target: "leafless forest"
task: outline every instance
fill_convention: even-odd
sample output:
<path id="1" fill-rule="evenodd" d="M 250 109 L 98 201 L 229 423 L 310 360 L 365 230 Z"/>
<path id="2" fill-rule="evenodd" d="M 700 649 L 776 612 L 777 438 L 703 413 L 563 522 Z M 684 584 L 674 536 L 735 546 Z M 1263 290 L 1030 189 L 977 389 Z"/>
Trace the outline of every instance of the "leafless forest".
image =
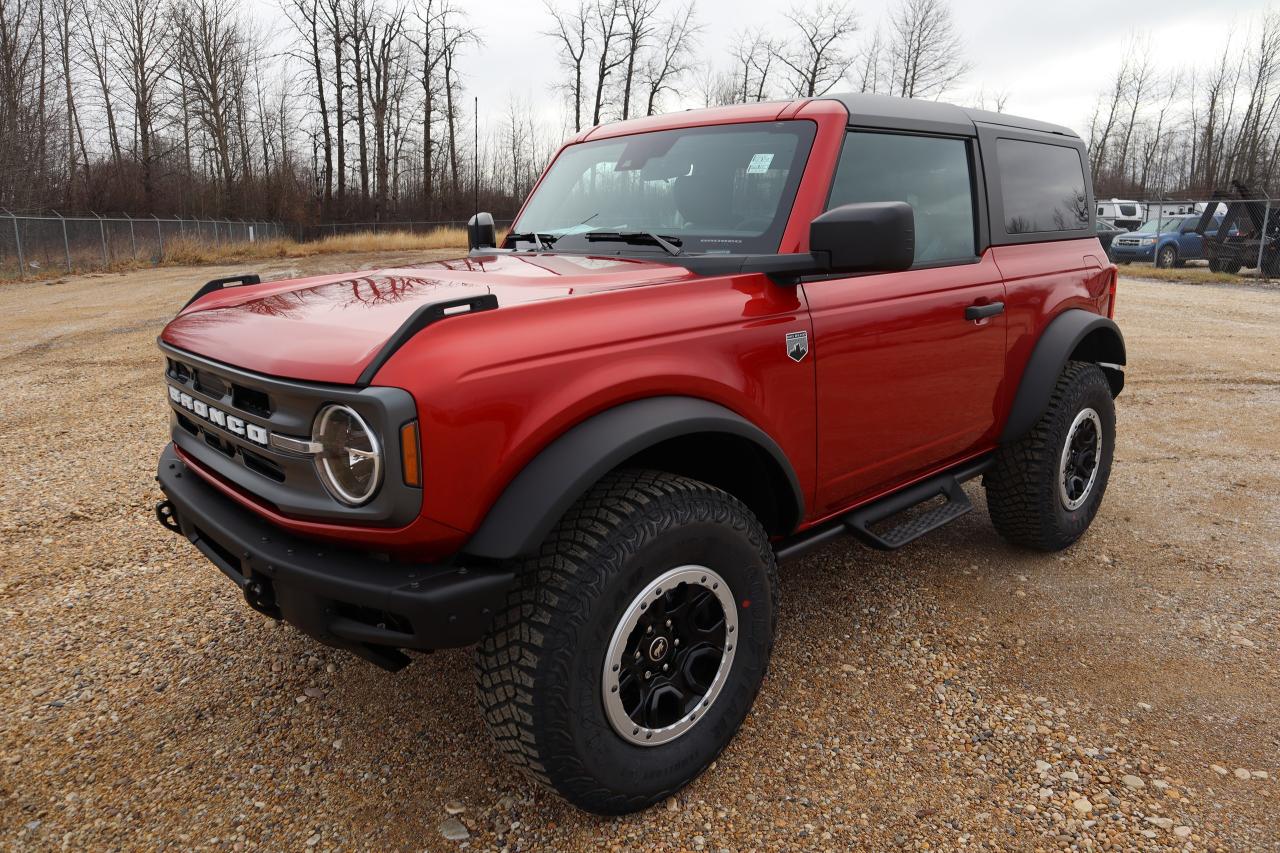
<path id="1" fill-rule="evenodd" d="M 1280 12 L 1269 12 L 1251 21 L 1247 28 L 1232 32 L 1225 44 L 1209 44 L 1193 59 L 1170 68 L 1153 60 L 1160 46 L 1133 38 L 1124 50 L 1111 87 L 1100 95 L 1088 125 L 1092 167 L 1097 195 L 1148 198 L 1204 196 L 1215 190 L 1230 191 L 1234 182 L 1249 187 L 1251 197 L 1280 196 Z"/>
<path id="2" fill-rule="evenodd" d="M 546 82 L 542 103 L 486 91 L 478 148 L 473 143 L 475 115 L 465 69 L 484 57 L 485 28 L 503 26 L 501 13 L 448 0 L 278 0 L 287 34 L 262 34 L 238 0 L 0 0 L 0 206 L 13 210 L 62 209 L 319 221 L 462 218 L 473 209 L 475 186 L 482 206 L 509 215 L 564 136 L 597 123 L 682 108 L 852 90 L 957 100 L 990 109 L 1017 108 L 1017 83 L 975 89 L 968 54 L 946 0 L 899 0 L 875 27 L 865 22 L 869 11 L 841 0 L 805 0 L 758 29 L 735 31 L 730 52 L 708 58 L 700 48 L 708 27 L 693 0 L 546 0 L 543 31 L 529 34 L 559 58 L 560 75 Z M 1242 23 L 1210 64 L 1156 62 L 1157 47 L 1135 40 L 1120 57 L 1113 87 L 1102 93 L 1091 117 L 1060 117 L 1089 133 L 1098 195 L 1150 196 L 1204 193 L 1237 180 L 1275 193 L 1280 179 L 1280 12 Z"/>

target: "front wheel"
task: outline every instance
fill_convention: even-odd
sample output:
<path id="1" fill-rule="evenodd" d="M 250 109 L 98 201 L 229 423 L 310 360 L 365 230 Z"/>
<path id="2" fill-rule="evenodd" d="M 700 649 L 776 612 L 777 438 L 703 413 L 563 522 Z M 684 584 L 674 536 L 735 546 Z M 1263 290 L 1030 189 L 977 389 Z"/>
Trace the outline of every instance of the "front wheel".
<path id="1" fill-rule="evenodd" d="M 660 472 L 634 470 L 611 474 L 579 500 L 524 569 L 507 606 L 477 650 L 477 685 L 482 712 L 502 752 L 529 776 L 579 807 L 601 814 L 620 814 L 645 808 L 684 787 L 719 755 L 742 723 L 762 682 L 773 644 L 777 595 L 775 560 L 764 529 L 746 507 L 727 493 L 701 482 Z"/>
<path id="2" fill-rule="evenodd" d="M 1063 549 L 1077 540 L 1090 525 L 1099 508 L 1109 479 L 1115 440 L 1115 412 L 1110 386 L 1100 366 L 1071 360 L 1060 375 L 1044 414 L 1028 434 L 997 451 L 993 468 L 983 477 L 989 511 L 996 530 L 1008 541 L 1037 550 L 1052 551 Z"/>
<path id="3" fill-rule="evenodd" d="M 1176 249 L 1172 246 L 1165 246 L 1158 251 L 1156 256 L 1155 265 L 1158 268 L 1171 268 L 1176 265 L 1178 258 Z"/>

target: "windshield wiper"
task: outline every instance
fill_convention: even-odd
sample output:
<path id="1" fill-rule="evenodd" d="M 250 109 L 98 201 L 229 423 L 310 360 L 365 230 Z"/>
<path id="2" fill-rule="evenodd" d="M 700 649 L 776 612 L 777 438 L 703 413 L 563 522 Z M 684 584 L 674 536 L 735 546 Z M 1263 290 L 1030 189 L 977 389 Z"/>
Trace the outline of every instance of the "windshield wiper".
<path id="1" fill-rule="evenodd" d="M 558 238 L 557 236 L 545 233 L 531 232 L 511 233 L 506 236 L 513 241 L 519 241 L 532 242 L 540 252 L 546 250 L 554 244 Z"/>
<path id="2" fill-rule="evenodd" d="M 658 246 L 674 257 L 682 254 L 681 239 L 674 237 L 665 237 L 649 231 L 629 231 L 625 232 L 609 231 L 592 231 L 582 235 L 589 241 L 602 241 L 619 242 L 631 244 L 652 244 Z"/>

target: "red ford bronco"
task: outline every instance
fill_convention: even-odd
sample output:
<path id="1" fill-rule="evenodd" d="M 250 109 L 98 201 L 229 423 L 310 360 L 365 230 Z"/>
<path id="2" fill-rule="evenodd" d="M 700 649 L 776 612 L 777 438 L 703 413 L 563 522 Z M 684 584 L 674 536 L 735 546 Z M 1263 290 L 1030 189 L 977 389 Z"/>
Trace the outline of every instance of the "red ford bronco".
<path id="1" fill-rule="evenodd" d="M 173 435 L 159 462 L 159 521 L 185 537 L 239 587 L 252 608 L 393 671 L 410 661 L 405 652 L 475 644 L 479 705 L 500 748 L 529 775 L 580 807 L 604 814 L 638 810 L 680 789 L 713 761 L 739 728 L 763 680 L 775 637 L 778 563 L 846 533 L 876 548 L 895 549 L 973 509 L 962 482 L 980 477 L 995 530 L 1015 545 L 1051 551 L 1069 546 L 1090 526 L 1107 486 L 1126 351 L 1113 317 L 1117 276 L 1096 239 L 1084 143 L 1065 127 L 935 103 L 854 95 L 693 111 L 590 128 L 561 148 L 499 246 L 488 214 L 472 218 L 468 257 L 408 267 L 265 283 L 252 276 L 206 284 L 161 334 Z"/>

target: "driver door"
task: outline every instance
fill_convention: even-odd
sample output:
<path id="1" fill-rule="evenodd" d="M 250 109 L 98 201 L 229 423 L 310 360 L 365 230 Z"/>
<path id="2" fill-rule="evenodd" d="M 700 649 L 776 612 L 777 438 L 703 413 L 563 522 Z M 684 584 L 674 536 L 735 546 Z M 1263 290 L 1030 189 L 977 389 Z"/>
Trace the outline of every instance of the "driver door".
<path id="1" fill-rule="evenodd" d="M 803 285 L 812 316 L 817 376 L 818 469 L 817 503 L 822 511 L 833 512 L 922 475 L 979 447 L 993 436 L 1006 347 L 1003 279 L 989 252 L 978 257 L 972 139 L 851 130 L 846 139 L 827 207 L 859 202 L 899 200 L 912 204 L 916 223 L 916 264 L 904 272 L 826 278 Z"/>

